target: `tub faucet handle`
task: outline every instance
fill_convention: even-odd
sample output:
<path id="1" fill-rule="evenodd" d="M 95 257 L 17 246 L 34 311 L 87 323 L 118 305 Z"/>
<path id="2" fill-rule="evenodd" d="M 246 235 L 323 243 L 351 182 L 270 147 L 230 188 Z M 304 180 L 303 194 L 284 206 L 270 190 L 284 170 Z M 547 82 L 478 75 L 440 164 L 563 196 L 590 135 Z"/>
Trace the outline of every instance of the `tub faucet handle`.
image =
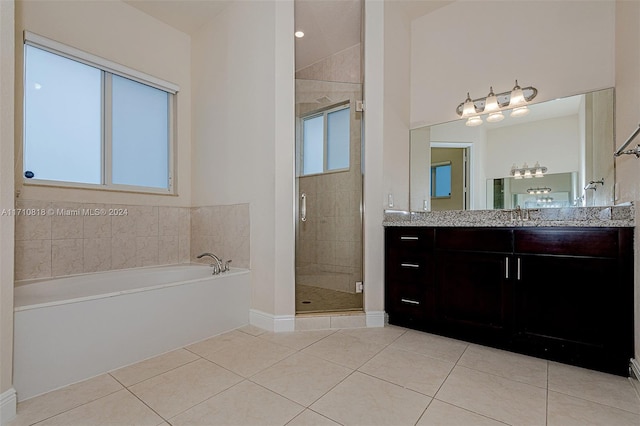
<path id="1" fill-rule="evenodd" d="M 223 273 L 224 272 L 226 272 L 230 270 L 230 263 L 233 261 L 231 260 L 227 260 L 224 265 Z"/>

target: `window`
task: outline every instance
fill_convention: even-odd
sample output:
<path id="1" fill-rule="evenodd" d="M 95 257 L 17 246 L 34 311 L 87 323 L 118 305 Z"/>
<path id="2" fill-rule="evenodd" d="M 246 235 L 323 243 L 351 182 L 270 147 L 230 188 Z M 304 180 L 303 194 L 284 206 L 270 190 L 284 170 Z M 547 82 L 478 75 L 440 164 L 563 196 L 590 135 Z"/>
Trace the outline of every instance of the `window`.
<path id="1" fill-rule="evenodd" d="M 23 171 L 27 182 L 80 187 L 92 187 L 149 192 L 172 193 L 173 96 L 178 90 L 173 85 L 30 33 L 26 33 L 25 46 L 24 117 L 24 146 Z"/>
<path id="2" fill-rule="evenodd" d="M 307 116 L 302 118 L 302 175 L 318 174 L 333 171 L 349 170 L 350 161 L 350 108 L 347 104 Z"/>
<path id="3" fill-rule="evenodd" d="M 447 198 L 451 196 L 451 162 L 435 163 L 431 165 L 431 198 Z"/>

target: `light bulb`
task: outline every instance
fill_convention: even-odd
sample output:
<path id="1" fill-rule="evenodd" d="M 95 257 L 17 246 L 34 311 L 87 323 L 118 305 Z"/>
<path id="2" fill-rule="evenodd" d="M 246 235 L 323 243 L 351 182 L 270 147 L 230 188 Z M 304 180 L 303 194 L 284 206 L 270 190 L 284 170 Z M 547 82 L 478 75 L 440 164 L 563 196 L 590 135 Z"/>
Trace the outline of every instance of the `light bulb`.
<path id="1" fill-rule="evenodd" d="M 497 100 L 497 98 L 494 93 L 492 87 L 490 87 L 490 92 L 487 96 L 485 103 L 484 111 L 482 112 L 489 113 L 499 110 L 499 106 Z"/>
<path id="2" fill-rule="evenodd" d="M 517 80 L 516 79 L 515 84 L 515 85 L 511 92 L 510 97 L 509 107 L 511 108 L 515 108 L 525 104 L 526 102 L 523 92 L 521 88 L 518 84 Z"/>
<path id="3" fill-rule="evenodd" d="M 544 176 L 541 166 L 540 167 L 539 162 L 536 162 L 535 166 L 534 164 L 535 172 L 535 176 L 536 178 L 540 178 Z"/>
<path id="4" fill-rule="evenodd" d="M 467 97 L 467 98 L 464 103 L 463 107 L 462 118 L 466 118 L 477 113 L 474 102 L 471 99 L 469 94 L 468 92 Z"/>

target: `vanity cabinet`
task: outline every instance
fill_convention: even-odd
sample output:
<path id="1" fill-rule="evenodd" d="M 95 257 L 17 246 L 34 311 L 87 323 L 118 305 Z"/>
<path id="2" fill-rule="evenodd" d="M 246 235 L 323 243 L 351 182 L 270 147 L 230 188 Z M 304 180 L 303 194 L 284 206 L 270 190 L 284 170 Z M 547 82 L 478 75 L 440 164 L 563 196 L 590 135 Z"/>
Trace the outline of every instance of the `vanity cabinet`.
<path id="1" fill-rule="evenodd" d="M 541 357 L 626 376 L 629 360 L 633 353 L 633 228 L 536 227 L 526 228 L 386 227 L 386 307 L 390 323 L 437 333 Z"/>

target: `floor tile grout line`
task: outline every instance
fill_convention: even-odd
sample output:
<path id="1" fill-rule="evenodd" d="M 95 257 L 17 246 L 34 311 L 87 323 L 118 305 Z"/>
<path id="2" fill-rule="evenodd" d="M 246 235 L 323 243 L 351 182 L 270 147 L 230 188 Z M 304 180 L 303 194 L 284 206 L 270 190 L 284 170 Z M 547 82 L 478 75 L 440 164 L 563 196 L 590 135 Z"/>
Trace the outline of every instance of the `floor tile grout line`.
<path id="1" fill-rule="evenodd" d="M 455 404 L 451 402 L 447 401 L 434 397 L 433 400 L 452 406 L 465 411 L 494 421 L 503 424 L 508 425 L 510 424 L 498 419 L 469 409 Z"/>
<path id="2" fill-rule="evenodd" d="M 623 411 L 640 417 L 640 410 L 637 412 L 631 411 L 627 409 L 615 406 L 583 397 L 560 391 L 548 389 L 548 393 L 552 392 L 560 394 L 566 396 L 584 401 L 598 405 L 604 407 L 612 408 L 613 409 Z"/>
<path id="3" fill-rule="evenodd" d="M 545 426 L 548 426 L 549 422 L 549 370 L 550 370 L 549 366 L 549 362 L 547 360 L 546 365 L 546 402 L 545 411 L 546 409 L 545 416 Z"/>
<path id="4" fill-rule="evenodd" d="M 51 419 L 55 417 L 71 411 L 83 406 L 94 402 L 106 397 L 114 394 L 126 388 L 124 386 L 117 390 L 108 393 L 99 397 L 83 403 L 76 405 L 73 407 L 69 408 L 57 413 L 58 414 L 51 415 L 47 417 L 32 423 L 30 423 L 31 426 L 36 425 L 45 421 Z M 104 373 L 109 375 L 109 373 Z M 71 384 L 67 386 L 72 386 Z M 118 382 L 121 386 L 120 382 Z M 55 391 L 49 391 L 54 392 Z M 64 388 L 59 388 L 62 389 Z"/>
<path id="5" fill-rule="evenodd" d="M 170 369 L 154 375 L 129 385 L 126 385 L 116 378 L 112 373 L 119 370 L 119 369 L 114 370 L 107 373 L 117 381 L 124 387 L 128 389 L 129 388 L 147 381 L 157 377 L 175 370 L 193 363 L 199 360 L 204 358 L 195 353 L 193 354 L 199 357 L 197 358 L 177 366 Z M 149 358 L 152 359 L 154 358 Z M 140 361 L 143 362 L 145 361 Z M 131 364 L 134 365 L 136 364 Z M 125 368 L 127 367 L 122 367 Z"/>
<path id="6" fill-rule="evenodd" d="M 125 387 L 126 390 L 138 400 L 145 406 L 151 410 L 154 413 L 160 417 L 163 421 L 168 422 L 168 420 L 149 405 L 137 395 L 132 391 L 128 388 Z"/>
<path id="7" fill-rule="evenodd" d="M 248 380 L 241 376 L 242 380 L 223 389 L 210 396 L 199 402 L 185 409 L 165 420 L 167 422 L 172 425 L 172 420 L 190 410 L 206 402 L 228 390 L 231 389 Z"/>
<path id="8" fill-rule="evenodd" d="M 414 426 L 418 426 L 417 425 L 424 416 L 428 409 L 432 404 L 435 399 L 432 396 L 429 402 L 414 424 Z"/>

